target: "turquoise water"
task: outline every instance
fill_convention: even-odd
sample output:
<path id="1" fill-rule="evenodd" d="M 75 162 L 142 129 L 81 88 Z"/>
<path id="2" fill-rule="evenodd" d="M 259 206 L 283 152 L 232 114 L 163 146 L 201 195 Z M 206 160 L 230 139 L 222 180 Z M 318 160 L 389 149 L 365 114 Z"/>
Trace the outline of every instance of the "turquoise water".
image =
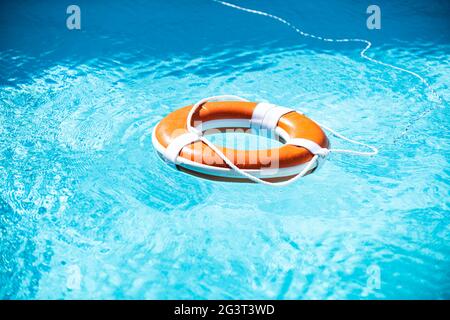
<path id="1" fill-rule="evenodd" d="M 359 37 L 374 42 L 366 55 L 423 75 L 445 103 L 435 104 L 428 88 L 414 76 L 360 58 L 361 43 L 327 43 L 299 36 L 288 27 L 269 18 L 242 12 L 208 0 L 174 1 L 77 1 L 82 13 L 81 30 L 68 31 L 65 24 L 67 1 L 27 1 L 0 3 L 0 299 L 142 298 L 147 299 L 226 298 L 323 299 L 450 298 L 450 111 L 444 100 L 450 99 L 450 63 L 449 5 L 447 1 L 378 1 L 382 14 L 382 30 L 369 30 L 365 27 L 367 2 L 338 1 L 235 1 L 241 5 L 275 14 L 312 33 L 333 38 Z M 372 159 L 334 154 L 318 172 L 285 188 L 204 181 L 173 170 L 158 159 L 151 143 L 151 129 L 169 112 L 207 96 L 232 93 L 256 101 L 263 100 L 300 109 L 311 117 L 353 138 L 378 146 L 380 154 Z M 351 147 L 334 138 L 330 139 L 334 147 Z"/>

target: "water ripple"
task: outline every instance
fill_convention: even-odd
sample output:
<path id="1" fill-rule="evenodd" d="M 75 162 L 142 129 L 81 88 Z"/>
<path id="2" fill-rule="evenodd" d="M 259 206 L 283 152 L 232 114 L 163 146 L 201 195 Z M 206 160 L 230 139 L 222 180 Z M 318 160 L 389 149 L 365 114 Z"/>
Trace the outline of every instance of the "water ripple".
<path id="1" fill-rule="evenodd" d="M 106 17 L 90 17 L 92 24 L 80 33 L 59 33 L 57 28 L 41 27 L 47 32 L 42 43 L 9 20 L 12 34 L 0 42 L 0 240 L 0 298 L 188 298 L 282 298 L 286 299 L 403 298 L 448 298 L 449 282 L 450 143 L 449 108 L 443 108 L 417 118 L 432 107 L 418 79 L 361 60 L 358 46 L 300 42 L 282 27 L 267 25 L 266 21 L 226 11 L 208 0 L 198 6 L 140 3 L 150 16 L 143 17 L 128 4 L 112 3 Z M 334 154 L 317 173 L 277 191 L 260 185 L 208 182 L 173 170 L 159 159 L 151 143 L 152 128 L 170 112 L 206 96 L 231 93 L 257 101 L 267 101 L 293 107 L 348 136 L 381 147 L 379 156 L 369 159 Z M 449 46 L 444 35 L 431 38 L 426 35 L 446 22 L 430 7 L 436 26 L 420 16 L 417 38 L 396 29 L 393 36 L 379 35 L 373 41 L 385 43 L 373 47 L 371 53 L 383 61 L 428 75 L 432 86 L 446 100 L 450 99 L 448 54 Z M 260 0 L 261 7 L 332 35 L 351 32 L 357 19 L 353 2 L 341 3 L 342 13 L 321 21 L 313 13 L 325 6 L 297 3 L 285 8 Z M 22 13 L 20 17 L 35 24 L 56 13 L 43 4 L 32 15 Z M 390 25 L 410 23 L 408 14 L 422 8 L 384 4 L 404 13 Z M 372 268 L 381 272 L 381 288 L 370 288 L 369 279 Z M 132 17 L 125 31 L 115 25 L 106 28 L 103 19 L 115 21 Z M 332 147 L 347 147 L 344 143 L 331 137 Z M 400 139 L 396 139 L 412 121 L 415 125 Z"/>

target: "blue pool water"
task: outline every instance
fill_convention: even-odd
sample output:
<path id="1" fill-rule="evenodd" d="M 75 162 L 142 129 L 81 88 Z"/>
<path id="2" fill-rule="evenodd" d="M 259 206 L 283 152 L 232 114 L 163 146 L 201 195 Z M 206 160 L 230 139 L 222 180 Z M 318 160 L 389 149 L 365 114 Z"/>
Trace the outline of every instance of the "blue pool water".
<path id="1" fill-rule="evenodd" d="M 303 1 L 235 0 L 237 4 L 275 14 L 295 24 L 300 30 L 332 38 L 364 38 L 374 43 L 366 55 L 422 75 L 445 102 L 435 103 L 429 89 L 414 76 L 364 60 L 359 54 L 363 46 L 357 43 L 329 43 L 302 37 L 284 24 L 269 18 L 242 12 L 209 0 L 129 1 L 74 1 L 81 9 L 81 30 L 66 29 L 66 8 L 72 1 L 1 1 L 0 14 L 0 299 L 142 298 L 147 299 L 231 298 L 322 299 L 450 298 L 450 110 L 444 100 L 450 99 L 450 6 L 448 1 L 377 1 L 382 13 L 382 30 L 366 29 L 366 9 L 373 1 Z M 258 102 L 262 100 L 297 108 L 346 135 L 380 147 L 380 154 L 372 159 L 334 154 L 318 172 L 285 188 L 204 181 L 173 170 L 158 159 L 151 143 L 151 131 L 155 124 L 171 111 L 210 95 L 236 94 Z M 340 141 L 331 137 L 333 146 L 349 147 Z"/>

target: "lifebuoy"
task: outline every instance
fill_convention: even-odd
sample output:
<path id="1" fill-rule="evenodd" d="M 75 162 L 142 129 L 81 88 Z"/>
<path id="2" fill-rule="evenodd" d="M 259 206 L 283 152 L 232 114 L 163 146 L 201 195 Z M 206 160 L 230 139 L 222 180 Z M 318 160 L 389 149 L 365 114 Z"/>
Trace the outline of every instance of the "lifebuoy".
<path id="1" fill-rule="evenodd" d="M 326 155 L 329 147 L 329 141 L 326 135 L 319 125 L 304 115 L 294 110 L 267 103 L 260 103 L 244 101 L 207 101 L 199 106 L 192 115 L 192 125 L 200 124 L 202 131 L 210 129 L 241 128 L 249 128 L 258 130 L 265 129 L 272 131 L 284 144 L 280 147 L 266 150 L 239 150 L 216 146 L 234 165 L 243 171 L 257 178 L 271 182 L 277 182 L 289 180 L 300 173 L 307 166 L 312 167 L 305 175 L 313 172 L 319 166 L 319 161 L 313 164 L 309 162 L 319 158 L 314 155 Z M 153 130 L 152 139 L 153 144 L 159 155 L 176 166 L 179 170 L 204 178 L 223 181 L 250 182 L 248 179 L 229 167 L 217 153 L 201 139 L 201 133 L 196 134 L 188 130 L 187 123 L 192 106 L 186 106 L 169 114 L 158 123 Z"/>

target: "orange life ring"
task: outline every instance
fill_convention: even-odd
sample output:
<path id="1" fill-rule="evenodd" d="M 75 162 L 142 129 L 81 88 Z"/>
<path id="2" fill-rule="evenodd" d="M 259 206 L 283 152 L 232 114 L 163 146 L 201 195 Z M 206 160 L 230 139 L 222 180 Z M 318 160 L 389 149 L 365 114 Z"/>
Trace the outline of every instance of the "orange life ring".
<path id="1" fill-rule="evenodd" d="M 288 180 L 299 173 L 304 166 L 313 158 L 314 154 L 305 147 L 284 144 L 282 147 L 266 150 L 239 150 L 222 147 L 218 147 L 238 168 L 256 175 L 267 181 L 275 182 Z M 225 162 L 206 144 L 202 141 L 196 141 L 184 145 L 177 155 L 179 161 L 175 164 L 179 170 L 204 178 L 225 181 L 248 182 L 248 180 L 230 170 Z M 205 128 L 223 129 L 228 128 L 251 128 L 254 112 L 259 103 L 242 101 L 221 101 L 217 102 L 205 102 L 192 116 L 193 123 L 200 123 Z M 319 125 L 304 115 L 292 110 L 287 110 L 276 122 L 277 135 L 281 141 L 288 139 L 303 139 L 311 141 L 323 148 L 329 148 L 329 140 Z M 153 132 L 153 143 L 158 152 L 164 157 L 165 151 L 176 138 L 188 133 L 187 119 L 192 106 L 186 106 L 171 113 L 159 122 Z M 268 169 L 275 163 L 277 164 L 277 170 L 271 169 L 271 174 Z M 307 174 L 315 170 L 315 165 Z M 264 157 L 260 156 L 264 153 Z"/>

